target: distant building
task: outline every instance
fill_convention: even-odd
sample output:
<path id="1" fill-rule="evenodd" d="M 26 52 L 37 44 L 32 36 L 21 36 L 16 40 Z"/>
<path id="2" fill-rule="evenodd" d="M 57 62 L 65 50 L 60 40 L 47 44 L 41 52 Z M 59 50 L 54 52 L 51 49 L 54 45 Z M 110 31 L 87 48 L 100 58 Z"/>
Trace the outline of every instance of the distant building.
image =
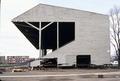
<path id="1" fill-rule="evenodd" d="M 7 56 L 7 63 L 12 64 L 16 64 L 23 63 L 29 60 L 29 56 Z"/>
<path id="2" fill-rule="evenodd" d="M 4 64 L 5 62 L 5 56 L 0 56 L 0 64 Z"/>

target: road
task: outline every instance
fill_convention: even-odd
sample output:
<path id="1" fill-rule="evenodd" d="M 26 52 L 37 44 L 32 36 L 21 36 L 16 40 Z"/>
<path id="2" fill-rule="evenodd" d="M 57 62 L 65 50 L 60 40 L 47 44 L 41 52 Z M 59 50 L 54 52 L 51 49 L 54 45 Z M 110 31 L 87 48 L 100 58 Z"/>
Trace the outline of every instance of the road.
<path id="1" fill-rule="evenodd" d="M 78 71 L 74 71 L 70 72 L 72 71 L 68 72 L 70 71 L 64 72 L 27 72 L 21 73 L 23 72 L 19 73 L 21 72 L 15 73 L 7 73 L 0 75 L 0 79 L 3 81 L 28 81 L 26 80 L 33 81 L 120 81 L 120 71 L 118 70 L 112 72 L 106 71 L 97 70 L 99 71 L 92 70 L 94 71 L 90 70 L 84 70 L 79 72 Z M 103 75 L 103 78 L 98 78 L 98 76 L 100 76 Z"/>

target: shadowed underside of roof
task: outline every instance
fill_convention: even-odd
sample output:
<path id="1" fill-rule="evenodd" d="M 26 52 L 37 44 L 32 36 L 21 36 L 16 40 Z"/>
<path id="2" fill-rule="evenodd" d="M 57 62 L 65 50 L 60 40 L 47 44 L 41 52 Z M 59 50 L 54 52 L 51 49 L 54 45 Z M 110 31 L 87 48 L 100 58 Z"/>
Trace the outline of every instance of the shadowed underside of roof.
<path id="1" fill-rule="evenodd" d="M 33 45 L 33 47 L 34 45 L 36 49 L 39 49 L 39 31 L 33 28 L 24 22 L 13 22 L 16 26 L 24 35 Z M 36 24 L 34 24 L 38 27 L 39 27 L 39 23 L 36 22 Z"/>

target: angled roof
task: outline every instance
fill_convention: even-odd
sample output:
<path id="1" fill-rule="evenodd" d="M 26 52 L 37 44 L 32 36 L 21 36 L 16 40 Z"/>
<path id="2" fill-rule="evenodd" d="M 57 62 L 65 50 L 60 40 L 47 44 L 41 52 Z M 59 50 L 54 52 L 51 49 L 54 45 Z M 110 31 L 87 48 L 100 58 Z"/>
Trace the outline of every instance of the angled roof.
<path id="1" fill-rule="evenodd" d="M 25 22 L 30 21 L 46 21 L 46 19 L 50 21 L 54 21 L 58 19 L 55 18 L 59 18 L 59 20 L 62 20 L 63 16 L 65 17 L 72 16 L 73 18 L 76 17 L 80 17 L 78 15 L 85 14 L 92 15 L 90 14 L 105 16 L 107 15 L 92 12 L 80 10 L 68 8 L 55 6 L 44 4 L 40 4 L 42 3 L 39 4 L 31 9 L 16 17 L 12 20 L 13 22 L 20 21 L 27 21 Z"/>

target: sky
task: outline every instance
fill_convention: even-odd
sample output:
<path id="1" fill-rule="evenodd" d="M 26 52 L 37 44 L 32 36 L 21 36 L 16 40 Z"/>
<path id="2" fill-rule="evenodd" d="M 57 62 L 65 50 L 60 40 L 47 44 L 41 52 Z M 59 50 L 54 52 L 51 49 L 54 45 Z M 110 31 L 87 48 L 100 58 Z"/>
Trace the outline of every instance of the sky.
<path id="1" fill-rule="evenodd" d="M 1 0 L 1 6 L 0 13 L 1 11 L 0 18 L 1 16 L 0 25 L 0 55 L 9 56 L 13 56 L 15 55 L 22 56 L 20 55 L 29 56 L 32 58 L 37 58 L 39 56 L 39 52 L 24 36 L 15 26 L 11 21 L 13 18 L 21 14 L 35 6 L 40 3 L 48 4 L 53 5 L 65 7 L 77 9 L 82 10 L 94 12 L 104 14 L 109 14 L 110 9 L 116 6 L 120 7 L 120 0 Z"/>

